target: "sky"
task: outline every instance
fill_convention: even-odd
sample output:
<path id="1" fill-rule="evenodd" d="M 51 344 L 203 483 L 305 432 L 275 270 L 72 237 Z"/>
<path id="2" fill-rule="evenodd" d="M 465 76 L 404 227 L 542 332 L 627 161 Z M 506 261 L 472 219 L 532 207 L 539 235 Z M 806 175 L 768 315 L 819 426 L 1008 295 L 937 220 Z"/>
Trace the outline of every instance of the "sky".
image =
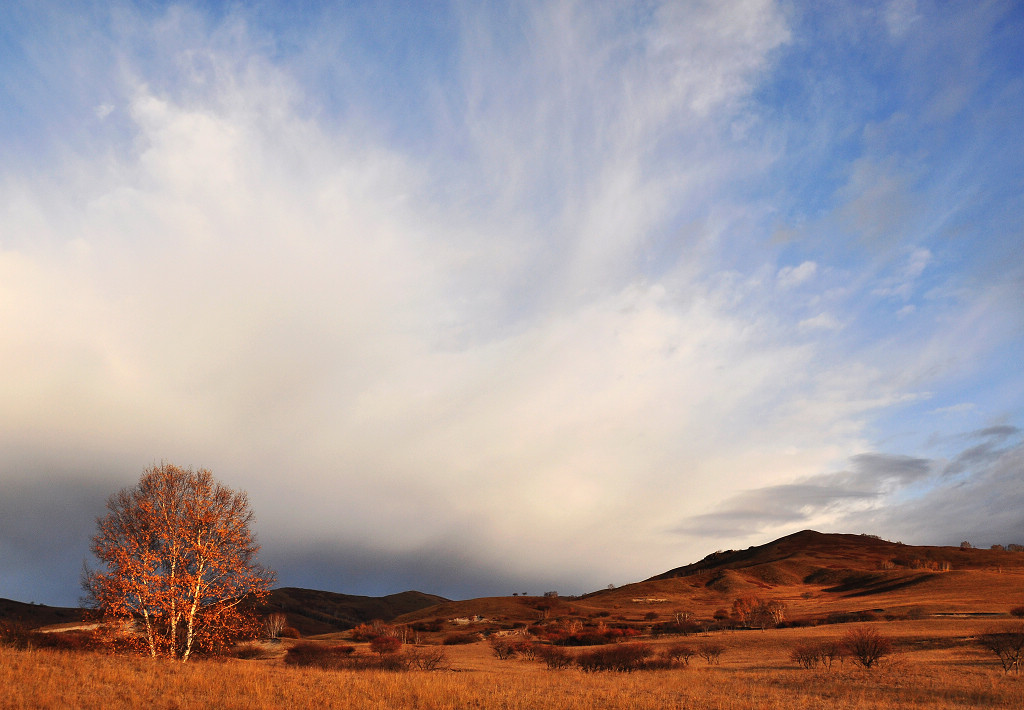
<path id="1" fill-rule="evenodd" d="M 658 2 L 166 2 L 8 0 L 0 12 L 0 598 L 76 605 L 82 568 L 107 498 L 160 462 L 211 470 L 221 482 L 249 493 L 263 562 L 278 572 L 278 584 L 373 596 L 413 589 L 455 598 L 553 591 L 571 595 L 641 580 L 723 549 L 740 549 L 804 529 L 877 535 L 909 544 L 1024 544 L 1024 7 L 1015 2 L 820 2 L 759 0 Z"/>

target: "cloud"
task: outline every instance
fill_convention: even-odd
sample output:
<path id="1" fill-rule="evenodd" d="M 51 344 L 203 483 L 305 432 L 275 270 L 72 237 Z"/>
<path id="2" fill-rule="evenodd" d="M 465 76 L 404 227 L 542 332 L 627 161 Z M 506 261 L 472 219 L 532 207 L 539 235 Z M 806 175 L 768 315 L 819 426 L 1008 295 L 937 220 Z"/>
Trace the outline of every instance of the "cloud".
<path id="1" fill-rule="evenodd" d="M 818 329 L 827 330 L 840 330 L 842 326 L 833 315 L 823 313 L 816 316 L 802 320 L 797 325 L 800 330 L 814 330 Z"/>
<path id="2" fill-rule="evenodd" d="M 451 596 L 526 583 L 581 591 L 648 576 L 701 549 L 670 531 L 689 519 L 712 531 L 763 530 L 888 506 L 899 493 L 948 484 L 1003 461 L 1005 445 L 977 440 L 946 458 L 874 454 L 884 416 L 921 438 L 934 432 L 905 414 L 934 391 L 937 402 L 975 401 L 963 429 L 1018 416 L 963 382 L 1016 337 L 1016 292 L 1004 276 L 979 280 L 935 234 L 957 220 L 988 234 L 986 203 L 927 212 L 943 196 L 921 192 L 927 174 L 905 145 L 886 158 L 894 137 L 915 132 L 917 103 L 838 127 L 822 112 L 821 91 L 858 88 L 847 74 L 805 72 L 805 52 L 831 44 L 809 31 L 800 12 L 755 0 L 739 4 L 665 4 L 650 9 L 562 4 L 452 6 L 408 27 L 347 9 L 308 11 L 274 27 L 240 7 L 219 15 L 195 9 L 118 8 L 107 17 L 75 17 L 96 31 L 77 38 L 76 55 L 99 43 L 106 59 L 82 72 L 77 133 L 57 113 L 64 84 L 42 80 L 28 142 L 48 149 L 3 162 L 0 184 L 0 334 L 0 470 L 21 501 L 45 497 L 49 488 L 83 486 L 81 505 L 130 483 L 154 460 L 209 468 L 229 485 L 249 490 L 268 557 L 288 584 L 408 586 Z M 884 289 L 915 304 L 915 317 L 899 323 L 873 306 Z M 60 59 L 33 60 L 29 51 L 20 68 L 37 77 L 60 75 Z M 92 522 L 71 515 L 66 535 L 87 541 Z M 42 535 L 37 557 L 64 561 L 56 540 Z M 772 91 L 796 75 L 784 116 Z M 943 174 L 952 183 L 971 159 L 964 153 Z M 1004 364 L 992 381 L 1017 381 L 1019 368 Z M 824 115 L 810 132 L 789 116 Z M 24 547 L 9 526 L 0 544 Z M 829 165 L 803 163 L 820 148 Z M 865 237 L 849 248 L 845 229 Z"/>
<path id="3" fill-rule="evenodd" d="M 848 468 L 838 472 L 813 475 L 794 482 L 746 490 L 730 497 L 711 512 L 688 518 L 674 529 L 681 535 L 716 534 L 738 540 L 769 536 L 777 532 L 809 527 L 845 530 L 868 530 L 920 544 L 950 544 L 968 531 L 992 544 L 1011 537 L 1020 528 L 1019 495 L 1011 482 L 1014 470 L 1019 474 L 1024 448 L 1017 427 L 996 426 L 964 435 L 973 444 L 957 452 L 950 460 L 934 459 L 871 452 L 850 456 Z M 986 515 L 992 515 L 992 524 L 984 522 Z"/>
<path id="4" fill-rule="evenodd" d="M 817 271 L 817 264 L 812 261 L 804 261 L 798 266 L 787 266 L 780 269 L 777 274 L 777 279 L 781 287 L 786 288 L 791 288 L 799 285 L 807 281 L 815 275 Z"/>
<path id="5" fill-rule="evenodd" d="M 886 6 L 884 15 L 886 27 L 893 38 L 899 38 L 908 32 L 915 22 L 919 20 L 920 16 L 917 12 L 917 0 L 891 0 Z"/>

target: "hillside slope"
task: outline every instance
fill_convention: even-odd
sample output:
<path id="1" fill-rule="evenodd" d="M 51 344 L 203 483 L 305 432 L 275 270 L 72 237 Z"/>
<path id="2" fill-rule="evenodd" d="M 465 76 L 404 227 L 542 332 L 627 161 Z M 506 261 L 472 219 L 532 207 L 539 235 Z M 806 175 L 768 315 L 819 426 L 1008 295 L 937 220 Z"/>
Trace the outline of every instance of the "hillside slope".
<path id="1" fill-rule="evenodd" d="M 304 635 L 329 633 L 348 629 L 362 623 L 377 619 L 389 621 L 401 615 L 449 601 L 443 597 L 415 591 L 410 591 L 379 597 L 352 595 L 324 591 L 287 587 L 273 590 L 261 608 L 264 613 L 282 612 L 286 615 L 288 625 L 294 627 Z"/>

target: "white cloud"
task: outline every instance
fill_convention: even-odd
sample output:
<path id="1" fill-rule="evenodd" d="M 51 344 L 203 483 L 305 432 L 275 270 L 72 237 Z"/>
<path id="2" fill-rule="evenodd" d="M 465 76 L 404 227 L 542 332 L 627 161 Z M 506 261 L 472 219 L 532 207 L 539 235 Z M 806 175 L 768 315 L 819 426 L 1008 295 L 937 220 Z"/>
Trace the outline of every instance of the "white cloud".
<path id="1" fill-rule="evenodd" d="M 798 324 L 798 328 L 802 330 L 838 330 L 842 328 L 842 324 L 833 316 L 827 313 L 822 313 L 812 317 L 801 320 Z"/>
<path id="2" fill-rule="evenodd" d="M 800 285 L 812 278 L 817 272 L 817 264 L 812 261 L 805 261 L 797 266 L 788 266 L 780 268 L 777 274 L 777 279 L 781 287 L 786 288 L 791 288 Z"/>
<path id="3" fill-rule="evenodd" d="M 886 27 L 893 38 L 903 37 L 920 17 L 918 13 L 916 0 L 891 0 L 886 7 L 884 16 Z"/>

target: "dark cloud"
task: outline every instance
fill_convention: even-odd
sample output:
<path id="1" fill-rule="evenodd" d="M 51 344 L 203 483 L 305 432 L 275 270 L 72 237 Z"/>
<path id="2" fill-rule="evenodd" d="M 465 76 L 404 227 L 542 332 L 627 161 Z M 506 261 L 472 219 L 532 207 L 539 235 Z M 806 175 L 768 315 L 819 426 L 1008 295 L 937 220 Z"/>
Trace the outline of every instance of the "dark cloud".
<path id="1" fill-rule="evenodd" d="M 90 538 L 95 532 L 96 518 L 104 513 L 106 499 L 122 486 L 116 483 L 93 480 L 56 480 L 41 475 L 35 480 L 6 482 L 0 501 L 0 597 L 64 606 L 76 606 L 81 595 L 79 582 L 83 563 L 89 555 Z"/>
<path id="2" fill-rule="evenodd" d="M 956 460 L 971 459 L 972 466 L 962 468 L 966 478 L 945 481 L 922 496 L 898 505 L 848 516 L 846 521 L 859 528 L 876 530 L 879 534 L 913 544 L 956 544 L 966 539 L 978 545 L 1024 543 L 1024 441 L 1013 446 L 982 456 L 958 456 Z"/>
<path id="3" fill-rule="evenodd" d="M 500 559 L 483 560 L 462 552 L 458 546 L 435 546 L 407 552 L 387 551 L 364 546 L 335 543 L 271 544 L 264 547 L 261 559 L 278 573 L 278 586 L 293 586 L 372 596 L 381 596 L 413 589 L 455 599 L 505 595 L 517 592 L 541 593 L 552 589 L 573 594 L 592 590 L 588 589 L 566 589 L 559 585 L 559 580 L 541 575 L 511 575 Z"/>
<path id="4" fill-rule="evenodd" d="M 964 443 L 985 439 L 960 451 L 947 461 L 872 452 L 852 456 L 848 470 L 814 476 L 798 483 L 763 487 L 742 492 L 726 500 L 716 511 L 689 518 L 674 531 L 688 535 L 741 537 L 784 526 L 799 527 L 824 516 L 832 516 L 832 525 L 845 530 L 864 530 L 918 544 L 956 544 L 966 536 L 992 543 L 1024 539 L 1024 442 L 1019 441 L 1020 429 L 1010 426 L 997 426 L 971 432 L 960 439 Z M 904 502 L 878 506 L 873 505 L 865 512 L 851 512 L 854 503 L 884 503 L 923 485 L 928 491 Z"/>
<path id="5" fill-rule="evenodd" d="M 568 593 L 586 592 L 592 589 L 565 589 L 565 581 L 541 574 L 512 575 L 501 559 L 488 559 L 481 553 L 469 554 L 467 545 L 456 542 L 405 552 L 386 551 L 367 545 L 328 542 L 260 541 L 265 543 L 259 559 L 278 574 L 278 586 L 293 586 L 372 596 L 379 596 L 414 589 L 455 599 L 509 594 L 515 592 L 541 593 L 553 589 Z M 91 562 L 89 548 L 98 517 L 104 515 L 106 499 L 126 485 L 124 481 L 67 479 L 39 473 L 33 479 L 8 482 L 0 499 L 0 597 L 59 606 L 77 606 L 81 597 L 80 576 L 84 562 Z"/>
<path id="6" fill-rule="evenodd" d="M 719 510 L 687 519 L 676 531 L 687 535 L 708 535 L 737 536 L 753 534 L 771 528 L 788 525 L 799 526 L 817 516 L 836 511 L 852 503 L 880 500 L 890 489 L 925 479 L 933 469 L 933 462 L 928 459 L 880 453 L 866 453 L 851 457 L 851 466 L 849 470 L 815 476 L 798 483 L 769 486 L 742 492 L 725 501 Z"/>
<path id="7" fill-rule="evenodd" d="M 796 525 L 839 504 L 876 498 L 880 495 L 877 491 L 852 489 L 841 484 L 809 483 L 777 485 L 746 491 L 731 498 L 718 511 L 689 518 L 684 524 L 676 528 L 676 532 L 693 535 L 703 535 L 736 536 L 756 533 L 767 528 L 790 524 Z"/>
<path id="8" fill-rule="evenodd" d="M 1021 429 L 1015 426 L 1007 425 L 999 425 L 982 429 L 972 433 L 971 436 L 984 437 L 994 437 L 1000 440 L 1004 440 L 1021 432 Z"/>
<path id="9" fill-rule="evenodd" d="M 923 479 L 930 474 L 933 462 L 929 459 L 917 458 L 908 456 L 877 453 L 865 453 L 851 457 L 852 472 L 858 484 L 876 487 L 882 482 L 889 481 L 904 484 Z"/>

